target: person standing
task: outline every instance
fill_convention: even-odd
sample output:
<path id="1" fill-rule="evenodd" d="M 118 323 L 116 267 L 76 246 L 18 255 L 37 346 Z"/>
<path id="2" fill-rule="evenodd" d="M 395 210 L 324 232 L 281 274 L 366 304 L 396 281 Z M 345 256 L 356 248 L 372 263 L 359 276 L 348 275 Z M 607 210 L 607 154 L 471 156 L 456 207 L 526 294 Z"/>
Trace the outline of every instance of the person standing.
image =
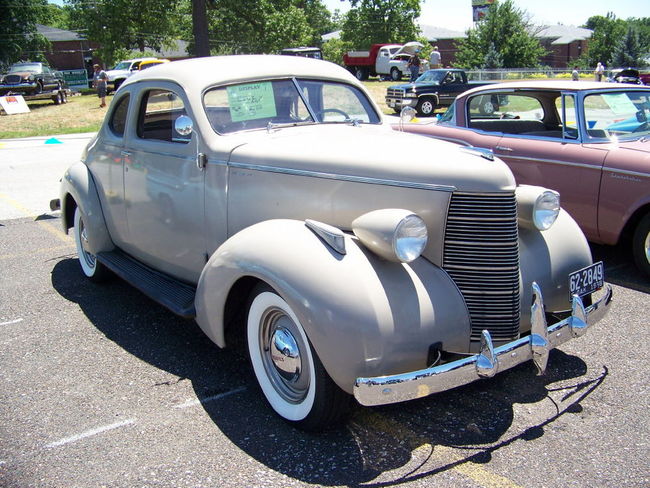
<path id="1" fill-rule="evenodd" d="M 441 68 L 441 55 L 439 51 L 438 50 L 438 46 L 434 46 L 430 56 L 430 67 L 433 69 L 437 69 Z"/>
<path id="2" fill-rule="evenodd" d="M 408 67 L 410 72 L 410 83 L 415 82 L 419 75 L 420 65 L 421 63 L 417 52 L 411 56 L 408 63 Z"/>
<path id="3" fill-rule="evenodd" d="M 595 71 L 594 70 L 595 76 L 595 81 L 600 82 L 602 81 L 602 79 L 604 71 L 604 67 L 601 62 L 598 62 Z"/>
<path id="4" fill-rule="evenodd" d="M 105 99 L 107 92 L 107 83 L 108 77 L 106 73 L 101 68 L 99 64 L 94 64 L 93 68 L 94 68 L 93 84 L 95 88 L 100 99 L 100 108 L 106 107 Z"/>
<path id="5" fill-rule="evenodd" d="M 575 81 L 579 81 L 579 73 L 578 68 L 579 67 L 575 66 L 572 72 L 572 80 Z"/>

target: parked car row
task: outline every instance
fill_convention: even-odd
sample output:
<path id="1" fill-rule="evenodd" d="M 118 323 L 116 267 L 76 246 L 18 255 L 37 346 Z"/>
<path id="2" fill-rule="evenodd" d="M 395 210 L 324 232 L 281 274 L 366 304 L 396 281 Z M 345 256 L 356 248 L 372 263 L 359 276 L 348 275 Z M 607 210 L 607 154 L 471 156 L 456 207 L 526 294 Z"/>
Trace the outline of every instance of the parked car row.
<path id="1" fill-rule="evenodd" d="M 345 417 L 352 398 L 364 405 L 381 405 L 419 398 L 485 378 L 531 359 L 543 373 L 552 348 L 582 334 L 608 311 L 613 291 L 604 281 L 603 263 L 594 263 L 585 236 L 561 203 L 559 192 L 540 186 L 519 186 L 507 165 L 486 151 L 391 129 L 361 83 L 342 66 L 297 56 L 239 56 L 183 60 L 133 74 L 116 93 L 100 130 L 62 179 L 60 198 L 52 206 L 61 209 L 64 232 L 73 231 L 82 272 L 96 282 L 117 275 L 175 313 L 191 319 L 220 347 L 243 342 L 262 393 L 273 410 L 289 423 L 305 429 L 321 429 Z M 630 171 L 616 173 L 623 179 L 638 177 Z M 493 122 L 511 120 L 494 114 Z M 608 130 L 604 118 L 596 129 Z M 629 108 L 622 99 L 616 107 Z"/>

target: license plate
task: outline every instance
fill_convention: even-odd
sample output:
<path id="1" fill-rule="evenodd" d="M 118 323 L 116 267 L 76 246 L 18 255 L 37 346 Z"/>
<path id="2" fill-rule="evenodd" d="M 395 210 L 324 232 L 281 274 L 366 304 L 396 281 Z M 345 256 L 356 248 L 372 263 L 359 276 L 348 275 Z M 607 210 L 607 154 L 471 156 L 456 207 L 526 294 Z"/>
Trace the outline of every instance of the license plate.
<path id="1" fill-rule="evenodd" d="M 604 285 L 604 269 L 603 262 L 601 261 L 592 265 L 576 271 L 569 275 L 569 294 L 570 300 L 573 295 L 583 296 L 593 292 L 603 287 Z"/>

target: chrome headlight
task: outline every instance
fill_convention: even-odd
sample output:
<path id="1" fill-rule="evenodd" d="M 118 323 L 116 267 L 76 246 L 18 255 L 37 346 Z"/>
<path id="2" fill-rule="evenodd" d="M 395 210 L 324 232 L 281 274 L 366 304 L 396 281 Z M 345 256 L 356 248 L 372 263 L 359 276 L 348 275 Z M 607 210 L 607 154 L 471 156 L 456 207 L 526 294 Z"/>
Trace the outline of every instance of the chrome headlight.
<path id="1" fill-rule="evenodd" d="M 402 209 L 383 209 L 364 214 L 353 221 L 352 228 L 354 233 L 364 245 L 378 255 L 390 261 L 407 263 L 413 261 L 419 257 L 426 246 L 428 237 L 426 226 L 423 220 L 417 215 L 410 211 Z"/>
<path id="2" fill-rule="evenodd" d="M 540 187 L 534 186 L 520 185 L 516 190 L 518 220 L 520 224 L 525 227 L 542 231 L 547 230 L 551 227 L 557 218 L 561 209 L 560 204 L 560 197 L 557 192 Z"/>
<path id="3" fill-rule="evenodd" d="M 537 198 L 535 204 L 533 212 L 533 220 L 535 225 L 538 229 L 543 231 L 550 228 L 558 217 L 560 209 L 560 194 L 551 190 L 546 190 Z"/>

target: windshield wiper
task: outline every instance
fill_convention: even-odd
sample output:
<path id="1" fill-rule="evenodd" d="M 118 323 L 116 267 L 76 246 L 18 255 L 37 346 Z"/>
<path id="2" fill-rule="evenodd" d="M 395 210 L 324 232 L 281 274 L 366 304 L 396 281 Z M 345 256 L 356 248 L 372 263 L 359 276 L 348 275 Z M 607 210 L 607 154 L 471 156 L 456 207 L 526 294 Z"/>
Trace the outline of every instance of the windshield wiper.
<path id="1" fill-rule="evenodd" d="M 266 129 L 268 133 L 275 129 L 289 127 L 309 125 L 313 125 L 317 123 L 311 120 L 305 121 L 299 121 L 282 123 L 278 123 L 268 122 Z"/>

